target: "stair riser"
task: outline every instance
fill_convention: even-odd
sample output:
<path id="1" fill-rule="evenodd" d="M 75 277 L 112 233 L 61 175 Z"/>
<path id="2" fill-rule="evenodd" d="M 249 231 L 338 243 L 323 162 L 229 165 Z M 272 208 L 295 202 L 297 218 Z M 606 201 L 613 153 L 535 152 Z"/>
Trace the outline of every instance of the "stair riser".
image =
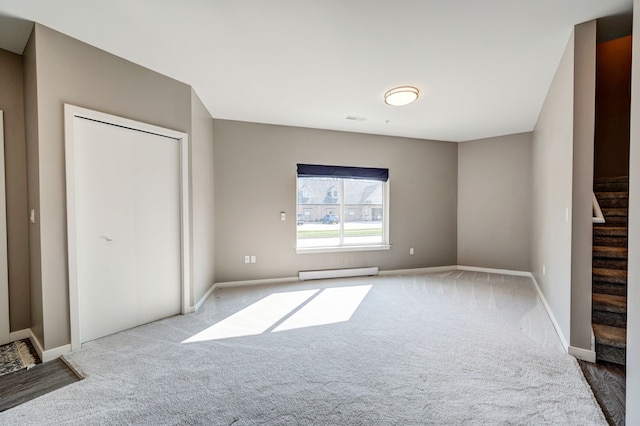
<path id="1" fill-rule="evenodd" d="M 599 178 L 594 181 L 593 189 L 595 193 L 602 192 L 628 192 L 629 185 L 628 182 L 628 178 L 622 177 L 617 179 L 603 179 Z"/>
<path id="2" fill-rule="evenodd" d="M 593 244 L 598 246 L 619 247 L 627 247 L 627 237 L 597 236 L 594 235 L 593 240 Z"/>
<path id="3" fill-rule="evenodd" d="M 592 323 L 606 325 L 614 327 L 626 328 L 626 313 L 607 312 L 599 310 L 595 306 L 592 312 Z"/>
<path id="4" fill-rule="evenodd" d="M 605 214 L 605 219 L 607 224 L 613 226 L 617 226 L 626 227 L 627 225 L 627 217 L 625 216 L 606 216 Z"/>
<path id="5" fill-rule="evenodd" d="M 606 185 L 594 185 L 593 192 L 596 193 L 619 192 L 628 192 L 628 184 L 608 184 Z"/>
<path id="6" fill-rule="evenodd" d="M 602 361 L 609 362 L 624 366 L 626 365 L 626 350 L 624 349 L 606 345 L 596 344 L 596 357 L 597 361 Z"/>
<path id="7" fill-rule="evenodd" d="M 627 286 L 625 285 L 609 283 L 593 282 L 592 289 L 593 293 L 613 295 L 620 296 L 627 296 Z"/>
<path id="8" fill-rule="evenodd" d="M 603 258 L 621 260 L 628 260 L 628 251 L 626 248 L 612 247 L 600 247 L 594 245 L 592 250 L 593 258 Z"/>
<path id="9" fill-rule="evenodd" d="M 614 198 L 610 199 L 598 199 L 598 202 L 601 208 L 627 208 L 628 206 L 628 199 L 624 198 Z"/>
<path id="10" fill-rule="evenodd" d="M 627 270 L 627 259 L 616 259 L 598 258 L 594 258 L 592 264 L 593 268 L 601 268 L 621 270 Z"/>
<path id="11" fill-rule="evenodd" d="M 592 282 L 611 283 L 613 284 L 624 285 L 626 286 L 627 282 L 626 278 L 619 277 L 615 276 L 599 276 L 594 274 L 592 277 Z"/>

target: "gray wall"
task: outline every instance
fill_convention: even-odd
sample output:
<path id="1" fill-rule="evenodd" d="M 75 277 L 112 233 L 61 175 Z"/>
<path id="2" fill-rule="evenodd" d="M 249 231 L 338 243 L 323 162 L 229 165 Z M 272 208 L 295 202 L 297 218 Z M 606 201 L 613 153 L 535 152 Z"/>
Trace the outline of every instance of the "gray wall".
<path id="1" fill-rule="evenodd" d="M 456 264 L 457 180 L 457 145 L 452 143 L 238 122 L 214 120 L 216 253 L 216 281 L 221 282 L 297 276 L 298 271 L 331 268 L 378 266 L 383 270 L 403 269 Z M 296 163 L 303 163 L 390 168 L 390 251 L 296 254 Z M 244 264 L 244 255 L 257 255 L 257 264 Z M 280 211 L 287 212 L 287 221 L 280 221 Z M 409 255 L 410 247 L 415 248 L 415 255 Z"/>
<path id="2" fill-rule="evenodd" d="M 196 156 L 209 149 L 211 129 L 202 123 L 203 108 L 198 100 L 192 103 L 192 92 L 189 86 L 107 53 L 40 25 L 36 24 L 34 34 L 25 54 L 27 108 L 29 119 L 27 125 L 27 138 L 29 146 L 29 206 L 37 210 L 38 223 L 31 226 L 31 254 L 32 294 L 37 300 L 32 303 L 32 325 L 44 329 L 36 334 L 46 350 L 70 343 L 68 294 L 63 116 L 63 104 L 68 103 L 187 133 L 194 129 L 196 135 L 191 137 Z M 202 182 L 208 178 L 194 178 L 198 182 L 196 194 L 204 190 Z M 193 247 L 200 247 L 201 241 L 193 241 Z M 201 170 L 205 164 L 198 162 L 197 170 Z M 201 228 L 197 224 L 193 230 L 197 234 Z M 196 114 L 192 122 L 192 106 Z"/>
<path id="3" fill-rule="evenodd" d="M 531 251 L 532 250 L 531 270 L 543 293 L 556 320 L 559 330 L 568 345 L 570 334 L 571 290 L 571 223 L 565 218 L 566 210 L 571 210 L 572 198 L 573 97 L 574 77 L 574 34 L 572 33 L 554 77 L 533 132 L 532 166 L 533 176 L 533 205 Z M 546 272 L 542 273 L 544 264 Z"/>
<path id="4" fill-rule="evenodd" d="M 191 195 L 192 233 L 192 274 L 193 286 L 192 305 L 198 302 L 215 282 L 215 243 L 214 220 L 215 215 L 214 206 L 214 158 L 213 135 L 213 120 L 193 89 L 191 95 L 191 169 L 192 191 Z"/>
<path id="5" fill-rule="evenodd" d="M 595 89 L 596 79 L 596 21 L 591 21 L 575 27 L 574 74 L 573 162 L 572 189 L 572 206 L 571 315 L 570 346 L 591 350 L 591 311 L 592 289 L 592 250 L 593 214 L 592 203 L 594 164 Z"/>
<path id="6" fill-rule="evenodd" d="M 570 38 L 548 93 L 533 133 L 533 178 L 532 271 L 549 305 L 567 345 L 576 348 L 591 350 L 591 264 L 592 230 L 593 149 L 595 108 L 595 71 L 596 27 L 595 20 L 576 26 Z M 543 264 L 547 270 L 543 274 Z"/>
<path id="7" fill-rule="evenodd" d="M 524 133 L 513 135 L 465 142 L 458 144 L 458 264 L 462 265 L 512 270 L 530 271 L 530 248 L 532 192 L 531 157 L 532 133 Z"/>
<path id="8" fill-rule="evenodd" d="M 25 125 L 25 137 L 27 149 L 27 160 L 28 208 L 33 209 L 38 213 L 35 223 L 29 225 L 29 263 L 30 285 L 30 313 L 31 319 L 30 330 L 42 345 L 44 340 L 43 297 L 41 269 L 40 242 L 40 225 L 39 214 L 40 210 L 39 189 L 39 158 L 37 80 L 36 45 L 35 33 L 33 32 L 23 53 L 24 79 Z"/>
<path id="9" fill-rule="evenodd" d="M 629 191 L 628 258 L 627 331 L 626 401 L 626 421 L 628 425 L 635 425 L 640 424 L 640 373 L 640 234 L 640 61 L 640 47 L 639 43 L 633 43 L 632 76 L 630 159 L 629 175 L 630 183 Z M 634 0 L 634 28 L 640 28 L 640 0 Z"/>
<path id="10" fill-rule="evenodd" d="M 0 49 L 0 110 L 4 110 L 4 141 L 7 218 L 8 274 L 10 305 L 10 331 L 25 329 L 30 327 L 30 301 L 28 251 L 27 194 L 26 151 L 24 127 L 23 64 L 22 56 Z"/>
<path id="11" fill-rule="evenodd" d="M 4 143 L 7 215 L 7 238 L 9 277 L 9 298 L 11 331 L 21 330 L 29 327 L 31 323 L 29 292 L 29 230 L 27 224 L 27 166 L 24 130 L 24 109 L 22 56 L 0 49 L 0 110 L 4 110 Z"/>

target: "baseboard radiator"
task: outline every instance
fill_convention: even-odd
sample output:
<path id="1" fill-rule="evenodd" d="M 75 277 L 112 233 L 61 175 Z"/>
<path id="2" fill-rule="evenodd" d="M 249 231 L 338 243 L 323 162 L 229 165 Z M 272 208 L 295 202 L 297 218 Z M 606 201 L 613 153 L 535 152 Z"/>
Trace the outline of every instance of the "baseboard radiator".
<path id="1" fill-rule="evenodd" d="M 339 269 L 327 270 L 305 271 L 299 271 L 299 280 L 303 281 L 306 280 L 353 277 L 378 275 L 379 271 L 379 267 L 364 267 L 362 268 L 357 268 Z"/>

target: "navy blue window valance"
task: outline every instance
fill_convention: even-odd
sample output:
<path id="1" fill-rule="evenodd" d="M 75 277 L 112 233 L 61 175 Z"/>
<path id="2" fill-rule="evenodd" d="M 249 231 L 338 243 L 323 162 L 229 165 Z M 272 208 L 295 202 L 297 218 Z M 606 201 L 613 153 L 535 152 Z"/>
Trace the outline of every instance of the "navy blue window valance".
<path id="1" fill-rule="evenodd" d="M 309 164 L 297 164 L 297 177 L 323 177 L 374 180 L 386 182 L 388 179 L 389 174 L 388 169 L 378 168 L 349 167 L 339 166 L 313 165 Z"/>

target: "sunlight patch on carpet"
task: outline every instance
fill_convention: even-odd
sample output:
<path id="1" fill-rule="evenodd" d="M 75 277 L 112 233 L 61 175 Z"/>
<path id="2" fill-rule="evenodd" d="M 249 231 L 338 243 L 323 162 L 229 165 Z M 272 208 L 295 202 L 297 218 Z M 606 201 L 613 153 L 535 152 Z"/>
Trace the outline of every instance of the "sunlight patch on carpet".
<path id="1" fill-rule="evenodd" d="M 319 291 L 318 289 L 311 290 L 277 293 L 272 294 L 251 305 L 182 342 L 183 343 L 190 343 L 236 337 L 255 335 L 263 333 Z"/>
<path id="2" fill-rule="evenodd" d="M 332 324 L 349 321 L 352 316 L 372 287 L 370 284 L 363 286 L 354 286 L 276 293 L 270 295 L 183 341 L 180 343 L 190 343 L 262 334 L 274 327 L 273 332 L 277 332 L 315 326 Z"/>
<path id="3" fill-rule="evenodd" d="M 362 286 L 330 288 L 324 290 L 311 301 L 273 330 L 276 332 L 307 327 L 332 324 L 349 321 L 353 314 L 366 296 L 372 287 L 371 285 Z"/>
<path id="4" fill-rule="evenodd" d="M 7 344 L 0 347 L 0 376 L 24 369 L 29 369 L 35 365 L 35 360 L 31 354 L 29 348 L 26 343 L 20 341 Z"/>

